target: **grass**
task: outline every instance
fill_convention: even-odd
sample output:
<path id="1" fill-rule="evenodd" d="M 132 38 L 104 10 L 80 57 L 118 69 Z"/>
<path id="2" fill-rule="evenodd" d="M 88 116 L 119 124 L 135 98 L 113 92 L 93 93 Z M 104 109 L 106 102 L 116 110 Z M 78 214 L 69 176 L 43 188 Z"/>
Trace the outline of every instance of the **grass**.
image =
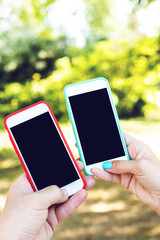
<path id="1" fill-rule="evenodd" d="M 17 178 L 23 171 L 23 169 L 17 156 L 13 150 L 11 149 L 2 149 L 0 152 L 0 211 L 1 211 L 4 205 L 7 193 L 10 186 L 12 182 L 14 182 Z"/>
<path id="2" fill-rule="evenodd" d="M 72 239 L 81 240 L 79 239 L 88 240 L 92 240 L 97 239 L 101 240 L 106 239 L 116 239 L 120 240 L 133 239 L 140 239 L 144 240 L 149 239 L 159 239 L 160 235 L 160 228 L 159 217 L 151 210 L 146 206 L 140 203 L 132 194 L 125 190 L 122 186 L 104 182 L 97 179 L 96 185 L 94 188 L 88 191 L 88 198 L 82 206 L 71 216 L 61 224 L 59 226 L 55 234 L 53 239 L 61 240 L 63 239 L 67 240 Z"/>
<path id="3" fill-rule="evenodd" d="M 114 184 L 105 182 L 97 179 L 96 184 L 93 188 L 88 191 L 88 198 L 71 216 L 59 225 L 54 235 L 53 239 L 58 240 L 101 240 L 105 239 L 124 240 L 136 240 L 134 239 L 143 240 L 156 240 L 160 239 L 160 217 L 149 208 L 136 199 L 136 197 L 121 186 Z M 14 151 L 10 148 L 0 149 L 0 211 L 3 208 L 8 189 L 11 184 L 23 171 L 19 161 Z M 158 121 L 153 122 L 140 119 L 134 120 L 125 120 L 121 121 L 122 129 L 143 140 L 151 141 L 153 149 L 154 148 L 160 137 L 160 122 Z M 77 155 L 77 151 L 74 146 L 74 138 L 70 127 L 63 125 L 62 127 L 68 141 L 74 154 Z M 158 146 L 155 150 L 160 148 L 158 143 Z"/>
<path id="4" fill-rule="evenodd" d="M 4 120 L 1 116 L 0 119 L 0 131 L 3 131 L 5 129 L 4 124 Z"/>

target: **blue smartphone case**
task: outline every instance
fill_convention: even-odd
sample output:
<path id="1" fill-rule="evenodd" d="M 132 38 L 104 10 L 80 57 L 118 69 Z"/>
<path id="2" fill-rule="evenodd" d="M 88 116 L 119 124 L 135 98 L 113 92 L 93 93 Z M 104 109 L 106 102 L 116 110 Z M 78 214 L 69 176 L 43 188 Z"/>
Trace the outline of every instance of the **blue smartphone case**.
<path id="1" fill-rule="evenodd" d="M 116 108 L 114 102 L 110 87 L 108 82 L 106 78 L 101 77 L 99 78 L 91 79 L 86 81 L 80 82 L 73 84 L 67 85 L 64 89 L 64 94 L 66 102 L 67 109 L 68 113 L 70 119 L 74 134 L 76 140 L 77 146 L 79 153 L 81 161 L 83 162 L 85 174 L 87 175 L 91 175 L 91 174 L 87 172 L 85 162 L 81 149 L 79 140 L 77 136 L 76 127 L 71 113 L 71 109 L 69 104 L 67 95 L 66 94 L 66 89 L 73 86 L 88 83 L 86 82 L 91 82 L 99 80 L 104 80 L 106 83 L 110 99 L 111 99 L 111 101 L 116 120 L 120 134 L 122 142 L 124 148 L 125 154 L 126 155 L 128 160 L 130 160 L 128 152 L 125 141 L 120 125 L 119 119 Z"/>

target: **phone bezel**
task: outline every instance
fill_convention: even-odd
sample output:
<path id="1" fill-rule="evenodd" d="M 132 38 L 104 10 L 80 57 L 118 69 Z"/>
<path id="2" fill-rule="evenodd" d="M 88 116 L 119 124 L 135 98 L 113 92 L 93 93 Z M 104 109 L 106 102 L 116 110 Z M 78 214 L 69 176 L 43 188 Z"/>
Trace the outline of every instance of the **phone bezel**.
<path id="1" fill-rule="evenodd" d="M 93 164 L 87 165 L 85 159 L 82 148 L 78 133 L 77 128 L 73 114 L 69 99 L 69 97 L 78 95 L 84 93 L 91 92 L 95 90 L 98 90 L 106 88 L 106 89 L 108 93 L 113 112 L 117 126 L 122 144 L 125 154 L 124 156 L 120 156 L 120 157 L 108 160 L 107 161 L 125 160 L 129 160 L 129 157 L 124 138 L 120 127 L 118 115 L 114 104 L 110 88 L 108 81 L 104 78 L 95 78 L 97 79 L 93 79 L 78 83 L 69 85 L 64 89 L 64 94 L 66 99 L 67 107 L 67 108 L 71 122 L 76 140 L 80 156 L 81 159 L 84 165 L 85 173 L 88 175 L 93 175 L 90 171 L 91 168 L 98 168 L 102 169 L 102 163 L 106 161 L 104 161 Z"/>
<path id="2" fill-rule="evenodd" d="M 85 188 L 85 181 L 82 175 L 67 143 L 62 132 L 58 123 L 49 105 L 45 102 L 39 102 L 37 103 L 32 105 L 28 107 L 10 115 L 5 119 L 5 126 L 9 134 L 10 139 L 17 154 L 20 159 L 20 160 L 29 180 L 35 192 L 36 191 L 38 190 L 36 185 L 27 166 L 15 139 L 11 131 L 10 132 L 10 128 L 20 124 L 35 117 L 47 112 L 49 113 L 54 124 L 66 149 L 68 154 L 75 169 L 79 177 L 79 179 L 73 182 L 62 187 L 62 189 L 65 189 L 68 193 L 69 197 L 75 193 L 79 190 L 83 188 Z"/>

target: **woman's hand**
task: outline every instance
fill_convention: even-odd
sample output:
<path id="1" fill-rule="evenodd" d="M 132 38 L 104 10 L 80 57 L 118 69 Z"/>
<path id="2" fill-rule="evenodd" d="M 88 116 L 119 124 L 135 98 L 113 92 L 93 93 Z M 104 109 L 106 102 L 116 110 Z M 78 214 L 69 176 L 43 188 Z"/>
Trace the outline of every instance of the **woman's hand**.
<path id="1" fill-rule="evenodd" d="M 21 240 L 19 239 L 28 240 L 47 240 L 51 238 L 57 226 L 60 222 L 66 218 L 85 200 L 87 196 L 87 192 L 83 189 L 78 192 L 70 198 L 68 198 L 67 192 L 62 190 L 56 186 L 50 186 L 44 189 L 37 192 L 33 192 L 33 190 L 25 174 L 24 174 L 17 179 L 17 180 L 11 187 L 8 193 L 6 204 L 3 212 L 0 218 L 0 232 L 1 240 Z M 95 181 L 92 177 L 89 176 L 85 178 L 88 189 L 94 185 Z M 82 171 L 83 166 L 82 163 L 78 160 L 78 165 Z"/>
<path id="2" fill-rule="evenodd" d="M 126 134 L 125 133 L 125 138 L 129 154 L 132 161 L 123 161 L 125 160 L 111 162 L 108 164 L 110 169 L 103 170 L 94 168 L 91 171 L 93 174 L 101 179 L 111 182 L 119 183 L 121 184 L 132 192 L 145 204 L 149 206 L 160 215 L 160 162 L 158 159 L 149 147 L 143 143 Z M 104 167 L 107 168 L 107 164 L 103 164 Z"/>

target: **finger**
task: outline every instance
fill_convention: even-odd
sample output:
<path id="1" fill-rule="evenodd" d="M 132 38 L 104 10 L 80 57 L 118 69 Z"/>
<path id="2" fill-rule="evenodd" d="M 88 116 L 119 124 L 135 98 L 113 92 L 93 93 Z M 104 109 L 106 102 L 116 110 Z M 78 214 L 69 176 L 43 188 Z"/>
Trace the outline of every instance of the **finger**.
<path id="1" fill-rule="evenodd" d="M 87 176 L 85 177 L 86 185 L 86 190 L 87 190 L 94 186 L 95 183 L 95 179 L 91 176 Z M 54 206 L 50 208 L 49 213 L 49 218 L 48 218 L 51 225 L 53 225 L 52 222 L 56 222 L 52 220 L 55 219 L 55 214 L 54 210 L 55 212 L 55 208 Z M 84 197 L 82 194 L 80 197 L 81 201 L 78 203 L 82 204 L 81 203 L 84 198 Z M 58 208 L 62 206 L 63 205 L 56 207 Z M 54 229 L 53 227 L 55 226 L 52 226 L 53 230 Z M 76 192 L 75 196 L 77 194 Z M 72 196 L 71 198 L 73 198 Z M 61 211 L 63 211 L 62 209 Z M 86 193 L 85 194 L 86 196 Z"/>
<path id="2" fill-rule="evenodd" d="M 127 146 L 128 146 L 132 143 L 133 143 L 134 140 L 135 142 L 135 138 L 131 136 L 126 133 L 122 133 L 124 134 L 125 141 Z"/>
<path id="3" fill-rule="evenodd" d="M 59 222 L 60 222 L 66 218 L 70 215 L 84 202 L 87 197 L 87 191 L 83 189 L 79 191 L 74 195 L 66 202 L 60 205 L 56 208 L 56 213 L 58 221 Z"/>
<path id="4" fill-rule="evenodd" d="M 68 199 L 68 195 L 66 191 L 61 189 L 58 187 L 54 185 L 45 188 L 39 191 L 32 194 L 33 196 L 34 194 L 34 201 L 36 201 L 37 207 L 38 207 L 43 209 L 48 208 L 53 205 L 59 203 L 61 203 L 67 200 Z"/>
<path id="5" fill-rule="evenodd" d="M 83 164 L 78 158 L 76 161 L 81 172 L 82 170 L 83 172 L 83 167 L 84 169 Z"/>
<path id="6" fill-rule="evenodd" d="M 91 176 L 87 176 L 85 177 L 86 185 L 86 190 L 90 189 L 91 188 L 95 185 L 95 179 Z"/>
<path id="7" fill-rule="evenodd" d="M 121 176 L 117 174 L 113 174 L 106 171 L 102 169 L 94 168 L 93 167 L 90 171 L 94 174 L 93 175 L 101 179 L 109 182 L 120 183 L 121 183 Z"/>
<path id="8" fill-rule="evenodd" d="M 140 159 L 138 160 L 124 161 L 126 160 L 115 161 L 111 163 L 111 167 L 110 169 L 106 169 L 107 171 L 108 172 L 118 174 L 122 174 L 129 173 L 137 175 L 138 174 L 142 174 L 142 172 L 143 172 L 149 168 L 151 166 L 147 166 L 151 163 L 150 162 L 144 159 Z"/>

